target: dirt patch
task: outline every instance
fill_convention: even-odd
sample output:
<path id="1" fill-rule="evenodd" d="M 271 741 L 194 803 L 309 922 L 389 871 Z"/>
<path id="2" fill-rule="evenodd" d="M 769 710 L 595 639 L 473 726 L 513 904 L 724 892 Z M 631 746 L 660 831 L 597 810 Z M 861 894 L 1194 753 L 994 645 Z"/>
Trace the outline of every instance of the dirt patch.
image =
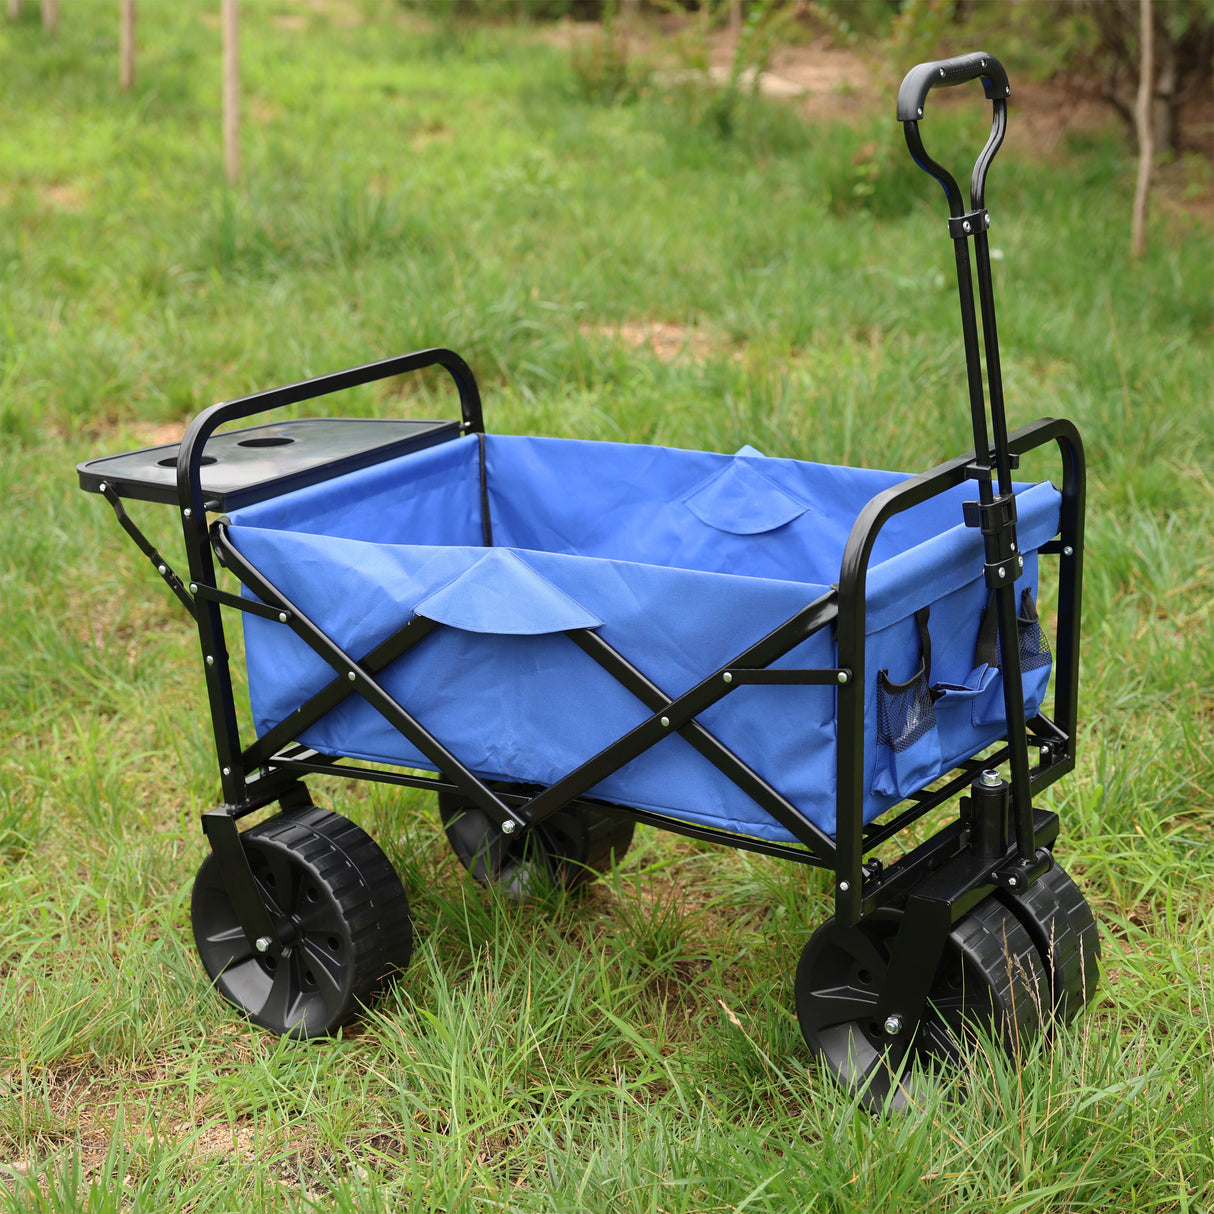
<path id="1" fill-rule="evenodd" d="M 618 325 L 583 325 L 581 331 L 585 337 L 618 341 L 632 349 L 647 348 L 663 362 L 673 362 L 683 359 L 689 359 L 694 362 L 703 362 L 710 356 L 714 344 L 709 334 L 692 326 L 663 322 L 624 322 Z"/>

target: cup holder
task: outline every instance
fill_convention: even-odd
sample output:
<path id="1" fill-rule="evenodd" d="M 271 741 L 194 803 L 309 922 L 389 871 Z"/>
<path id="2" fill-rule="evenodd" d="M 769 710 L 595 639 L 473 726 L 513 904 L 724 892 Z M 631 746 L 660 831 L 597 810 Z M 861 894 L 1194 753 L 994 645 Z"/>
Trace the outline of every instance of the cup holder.
<path id="1" fill-rule="evenodd" d="M 259 436 L 237 441 L 236 445 L 245 448 L 274 448 L 289 445 L 295 442 L 295 438 L 284 436 Z"/>
<path id="2" fill-rule="evenodd" d="M 176 455 L 158 461 L 158 466 L 168 468 L 176 468 L 178 460 Z M 212 465 L 218 462 L 217 457 L 206 455 L 202 455 L 200 462 L 201 466 L 205 466 Z"/>

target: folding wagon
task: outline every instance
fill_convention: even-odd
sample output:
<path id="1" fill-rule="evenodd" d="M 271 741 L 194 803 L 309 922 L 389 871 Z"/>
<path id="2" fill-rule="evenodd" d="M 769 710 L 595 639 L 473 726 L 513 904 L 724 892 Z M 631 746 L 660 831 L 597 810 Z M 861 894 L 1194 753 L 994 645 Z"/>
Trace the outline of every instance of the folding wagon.
<path id="1" fill-rule="evenodd" d="M 360 827 L 312 803 L 306 778 L 320 773 L 432 790 L 455 855 L 479 880 L 521 897 L 540 880 L 571 887 L 596 876 L 627 851 L 637 822 L 831 871 L 836 912 L 807 942 L 794 978 L 797 1013 L 807 1044 L 869 1108 L 913 1101 L 910 1063 L 953 1064 L 974 1027 L 992 1032 L 1008 1048 L 1081 1009 L 1096 983 L 1099 943 L 1088 904 L 1052 856 L 1060 822 L 1032 802 L 1075 765 L 1084 499 L 1082 442 L 1068 420 L 1044 419 L 1010 433 L 1005 425 L 984 199 L 986 173 L 1006 131 L 1007 76 L 998 60 L 982 52 L 913 68 L 902 84 L 897 111 L 914 159 L 945 188 L 957 268 L 975 449 L 917 476 L 762 456 L 485 433 L 478 387 L 466 362 L 447 349 L 424 350 L 219 404 L 196 416 L 181 442 L 81 464 L 81 487 L 100 494 L 197 623 L 224 802 L 202 814 L 209 847 L 191 901 L 195 940 L 206 971 L 222 994 L 255 1024 L 299 1038 L 331 1033 L 410 959 L 412 933 L 406 895 L 385 854 Z M 430 366 L 445 369 L 459 395 L 458 421 L 310 418 L 221 426 Z M 980 79 L 993 107 L 992 131 L 973 171 L 968 209 L 953 178 L 924 151 L 918 127 L 930 88 Z M 126 513 L 127 500 L 169 503 L 179 511 L 189 570 L 181 579 Z M 937 833 L 884 867 L 873 851 L 944 805 L 956 811 Z M 1021 455 L 1056 447 L 1059 482 L 1013 483 Z M 232 669 L 224 633 L 234 611 L 243 621 L 247 671 Z M 256 737 L 239 736 L 236 688 L 246 679 Z M 1036 606 L 1047 574 L 1056 585 L 1053 627 Z M 281 812 L 246 830 L 241 820 L 275 803 Z"/>

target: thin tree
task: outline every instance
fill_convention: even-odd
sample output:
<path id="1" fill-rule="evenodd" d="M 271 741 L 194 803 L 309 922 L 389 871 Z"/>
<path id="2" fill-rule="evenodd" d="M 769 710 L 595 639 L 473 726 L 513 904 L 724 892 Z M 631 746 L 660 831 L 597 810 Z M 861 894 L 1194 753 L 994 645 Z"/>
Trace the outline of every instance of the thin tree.
<path id="1" fill-rule="evenodd" d="M 239 49 L 238 0 L 222 0 L 223 60 L 223 136 L 225 169 L 228 182 L 234 184 L 240 177 L 239 103 Z"/>
<path id="2" fill-rule="evenodd" d="M 134 86 L 136 75 L 136 44 L 135 37 L 137 0 L 122 0 L 120 27 L 120 83 L 123 90 L 128 91 Z"/>
<path id="3" fill-rule="evenodd" d="M 1138 144 L 1138 167 L 1131 226 L 1131 257 L 1137 260 L 1145 252 L 1146 237 L 1146 213 L 1154 156 L 1154 141 L 1152 115 L 1152 102 L 1154 71 L 1154 49 L 1152 0 L 1140 0 L 1140 53 L 1139 76 L 1135 110 L 1135 122 Z"/>

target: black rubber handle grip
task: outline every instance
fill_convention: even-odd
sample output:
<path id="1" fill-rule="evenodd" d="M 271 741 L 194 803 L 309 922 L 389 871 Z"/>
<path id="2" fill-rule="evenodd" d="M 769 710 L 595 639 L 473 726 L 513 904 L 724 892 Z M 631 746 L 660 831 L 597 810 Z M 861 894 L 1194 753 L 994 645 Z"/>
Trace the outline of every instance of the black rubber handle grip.
<path id="1" fill-rule="evenodd" d="M 901 122 L 916 121 L 922 118 L 927 95 L 932 88 L 956 85 L 981 78 L 986 96 L 990 100 L 1005 99 L 1011 92 L 1006 72 L 1001 63 L 992 55 L 979 51 L 947 59 L 920 64 L 910 70 L 904 78 L 897 97 L 897 120 Z"/>

